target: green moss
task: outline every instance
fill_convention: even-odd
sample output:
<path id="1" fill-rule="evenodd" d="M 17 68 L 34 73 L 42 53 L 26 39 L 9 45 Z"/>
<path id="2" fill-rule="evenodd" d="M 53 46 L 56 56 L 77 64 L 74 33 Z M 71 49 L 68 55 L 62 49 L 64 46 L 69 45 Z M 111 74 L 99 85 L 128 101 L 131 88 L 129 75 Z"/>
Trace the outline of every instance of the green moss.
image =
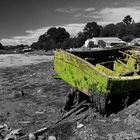
<path id="1" fill-rule="evenodd" d="M 128 73 L 134 70 L 132 69 L 130 69 L 127 65 L 123 63 L 119 60 L 115 61 L 114 62 L 113 70 L 119 75 L 122 75 L 120 74 L 124 75 L 123 74 Z"/>
<path id="2" fill-rule="evenodd" d="M 127 61 L 127 66 L 132 69 L 134 69 L 134 67 L 136 63 L 136 59 L 131 57 L 129 57 L 129 59 Z"/>
<path id="3" fill-rule="evenodd" d="M 140 76 L 119 76 L 120 74 L 128 72 L 132 70 L 131 67 L 130 63 L 131 61 L 134 66 L 134 60 L 130 59 L 128 63 L 124 65 L 121 63 L 117 61 L 114 62 L 114 67 L 113 71 L 101 65 L 97 64 L 96 67 L 90 63 L 85 60 L 70 53 L 63 51 L 55 51 L 54 60 L 54 69 L 57 75 L 66 82 L 72 86 L 77 88 L 87 95 L 91 95 L 95 93 L 96 92 L 100 94 L 111 94 L 118 93 L 120 94 L 129 91 L 133 89 L 135 90 L 139 90 L 140 89 L 139 84 L 140 86 Z"/>
<path id="4" fill-rule="evenodd" d="M 65 81 L 71 85 L 77 88 L 83 92 L 88 95 L 93 94 L 94 90 L 95 92 L 95 86 L 97 91 L 97 92 L 102 93 L 108 94 L 106 93 L 109 92 L 105 89 L 107 89 L 108 78 L 107 80 L 106 76 L 100 73 L 99 74 L 99 70 L 95 68 L 95 67 L 84 60 L 77 57 L 69 53 L 65 52 L 61 51 L 63 52 L 55 52 L 55 54 L 54 67 L 56 72 L 59 76 L 60 77 Z"/>
<path id="5" fill-rule="evenodd" d="M 100 64 L 96 64 L 96 68 L 104 72 L 108 75 L 116 76 L 116 73 L 113 71 Z"/>

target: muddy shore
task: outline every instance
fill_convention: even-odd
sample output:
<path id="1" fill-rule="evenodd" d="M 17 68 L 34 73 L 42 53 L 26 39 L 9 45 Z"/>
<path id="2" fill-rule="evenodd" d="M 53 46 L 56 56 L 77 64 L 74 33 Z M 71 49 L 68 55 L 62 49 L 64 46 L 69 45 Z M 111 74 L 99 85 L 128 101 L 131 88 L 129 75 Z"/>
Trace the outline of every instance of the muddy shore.
<path id="1" fill-rule="evenodd" d="M 21 128 L 24 134 L 29 134 L 27 133 L 33 132 L 43 127 L 51 125 L 54 122 L 59 119 L 62 115 L 60 110 L 64 105 L 66 96 L 70 89 L 70 86 L 58 79 L 53 78 L 54 71 L 53 70 L 53 61 L 43 62 L 42 63 L 23 66 L 18 67 L 14 67 L 0 68 L 0 124 L 7 124 L 10 128 L 14 129 Z M 140 138 L 140 102 L 138 101 L 121 111 L 116 114 L 112 114 L 108 117 L 103 117 L 99 115 L 99 113 L 95 112 L 94 109 L 90 109 L 84 112 L 79 115 L 73 115 L 68 118 L 61 124 L 57 126 L 50 129 L 43 136 L 46 140 L 50 135 L 54 135 L 59 140 L 78 140 L 107 139 L 111 140 L 118 139 L 129 139 Z M 83 128 L 77 128 L 77 121 L 83 124 Z"/>

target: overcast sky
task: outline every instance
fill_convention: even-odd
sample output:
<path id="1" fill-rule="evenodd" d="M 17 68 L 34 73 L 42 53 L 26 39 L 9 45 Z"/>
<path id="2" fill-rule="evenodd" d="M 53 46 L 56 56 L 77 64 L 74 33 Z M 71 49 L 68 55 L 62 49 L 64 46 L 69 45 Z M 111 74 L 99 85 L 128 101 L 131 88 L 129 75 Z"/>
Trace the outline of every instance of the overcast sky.
<path id="1" fill-rule="evenodd" d="M 116 23 L 122 21 L 126 15 L 131 15 L 135 22 L 140 22 L 140 0 L 0 0 L 0 42 L 5 45 L 23 44 L 30 44 L 37 40 L 40 35 L 47 31 L 47 29 L 54 26 L 58 27 L 59 26 L 64 27 L 71 35 L 75 35 L 80 31 L 82 31 L 86 23 L 93 21 L 97 22 L 100 25 L 104 25 L 110 23 Z"/>

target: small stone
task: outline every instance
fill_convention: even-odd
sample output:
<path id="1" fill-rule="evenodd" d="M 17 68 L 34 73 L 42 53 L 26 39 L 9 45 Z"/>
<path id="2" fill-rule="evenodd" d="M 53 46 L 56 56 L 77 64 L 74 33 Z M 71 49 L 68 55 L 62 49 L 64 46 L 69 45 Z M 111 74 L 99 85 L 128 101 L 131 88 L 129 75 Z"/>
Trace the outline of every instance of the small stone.
<path id="1" fill-rule="evenodd" d="M 36 136 L 32 133 L 30 133 L 29 136 L 29 140 L 36 140 Z"/>
<path id="2" fill-rule="evenodd" d="M 38 111 L 34 112 L 37 114 L 44 114 L 44 112 Z"/>
<path id="3" fill-rule="evenodd" d="M 78 129 L 83 127 L 85 126 L 81 123 L 80 122 L 77 126 Z"/>
<path id="4" fill-rule="evenodd" d="M 120 120 L 119 116 L 118 118 L 115 118 L 111 121 L 114 122 L 119 122 Z"/>
<path id="5" fill-rule="evenodd" d="M 38 89 L 37 92 L 39 94 L 43 92 L 43 89 Z"/>
<path id="6" fill-rule="evenodd" d="M 107 121 L 105 120 L 100 120 L 98 119 L 99 122 L 101 122 L 105 123 Z"/>
<path id="7" fill-rule="evenodd" d="M 56 140 L 56 137 L 54 136 L 50 136 L 49 135 L 48 140 Z"/>

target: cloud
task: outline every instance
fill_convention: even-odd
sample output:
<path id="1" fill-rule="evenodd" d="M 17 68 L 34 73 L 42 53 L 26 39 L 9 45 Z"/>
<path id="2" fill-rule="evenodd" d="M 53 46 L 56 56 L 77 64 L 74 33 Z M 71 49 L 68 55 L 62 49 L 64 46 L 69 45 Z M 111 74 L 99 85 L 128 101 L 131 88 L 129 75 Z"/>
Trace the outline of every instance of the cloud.
<path id="1" fill-rule="evenodd" d="M 0 42 L 4 45 L 11 45 L 24 44 L 28 44 L 28 45 L 32 44 L 32 43 L 37 41 L 40 35 L 44 34 L 49 28 L 52 28 L 50 27 L 44 27 L 34 30 L 27 30 L 26 33 L 28 35 L 22 36 L 15 36 L 11 38 L 7 39 L 1 39 Z M 78 24 L 74 23 L 76 24 L 68 24 L 60 26 L 56 26 L 56 27 L 60 27 L 64 28 L 69 32 L 71 36 L 75 36 L 78 32 L 82 31 L 85 25 L 86 24 Z"/>
<path id="2" fill-rule="evenodd" d="M 94 8 L 87 8 L 83 10 L 86 12 L 89 12 L 97 10 Z"/>
<path id="3" fill-rule="evenodd" d="M 140 22 L 140 17 L 139 15 L 140 11 L 140 7 L 136 6 L 133 6 L 129 7 L 113 7 L 103 8 L 98 10 L 90 8 L 88 9 L 87 7 L 87 11 L 85 8 L 84 12 L 82 11 L 83 12 L 78 12 L 74 14 L 73 15 L 74 18 L 79 19 L 83 18 L 88 20 L 92 20 L 93 21 L 98 22 L 98 24 L 105 25 L 105 24 L 121 22 L 126 15 L 130 15 L 134 20 L 136 22 Z"/>
<path id="4" fill-rule="evenodd" d="M 72 14 L 81 10 L 81 8 L 59 8 L 55 10 L 58 12 L 63 13 L 65 13 Z"/>
<path id="5" fill-rule="evenodd" d="M 56 9 L 57 12 L 64 13 L 73 14 L 79 12 L 83 12 L 81 13 L 86 12 L 90 12 L 95 10 L 96 9 L 91 7 L 89 8 L 84 8 L 72 7 L 74 8 L 70 7 L 72 8 L 60 8 Z"/>
<path id="6" fill-rule="evenodd" d="M 131 17 L 136 21 L 134 22 L 139 22 L 140 20 L 140 15 L 139 17 L 140 9 L 139 7 L 121 7 L 119 8 L 105 8 L 100 11 L 98 11 L 100 12 L 96 15 L 99 16 L 101 20 L 100 21 L 100 22 L 104 22 L 113 23 L 121 22 L 126 15 L 131 15 Z"/>
<path id="7" fill-rule="evenodd" d="M 62 26 L 64 28 L 69 32 L 71 36 L 75 36 L 76 34 L 84 29 L 84 26 L 87 24 L 69 24 Z"/>

